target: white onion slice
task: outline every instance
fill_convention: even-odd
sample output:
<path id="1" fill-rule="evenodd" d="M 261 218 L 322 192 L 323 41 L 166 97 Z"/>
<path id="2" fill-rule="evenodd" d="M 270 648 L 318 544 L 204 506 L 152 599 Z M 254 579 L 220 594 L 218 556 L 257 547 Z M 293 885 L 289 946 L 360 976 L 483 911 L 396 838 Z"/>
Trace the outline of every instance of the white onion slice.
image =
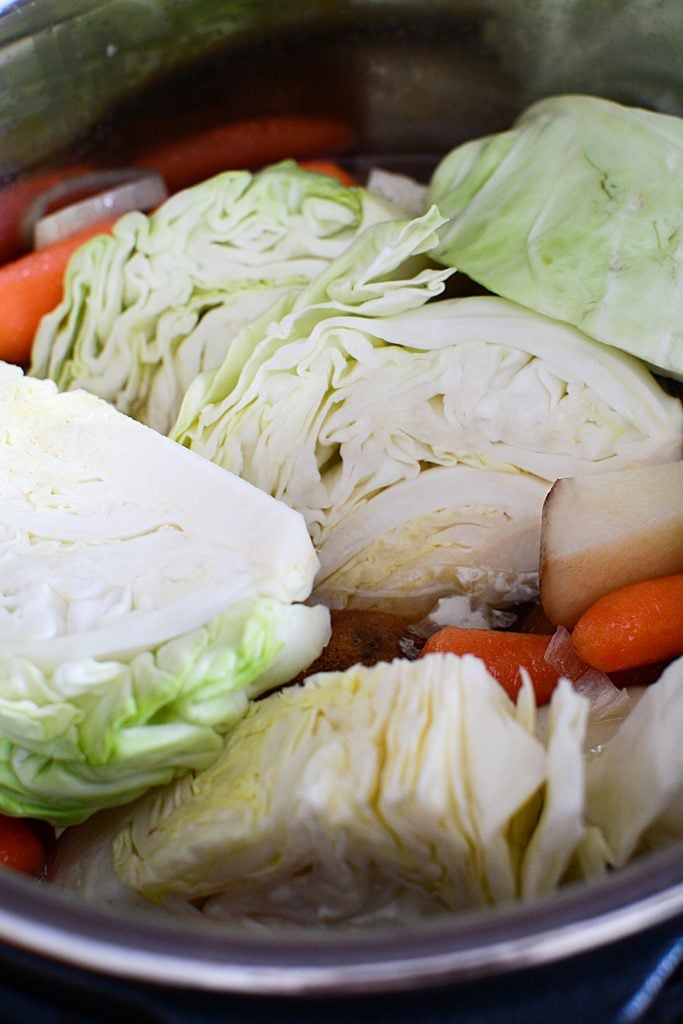
<path id="1" fill-rule="evenodd" d="M 82 175 L 60 183 L 39 196 L 26 213 L 23 226 L 25 235 L 31 238 L 33 248 L 39 249 L 72 236 L 101 221 L 117 217 L 132 210 L 146 211 L 157 206 L 167 198 L 169 193 L 164 180 L 157 172 L 132 169 L 117 169 Z M 57 201 L 69 195 L 82 195 L 90 190 L 95 193 L 49 213 L 45 212 Z"/>
<path id="2" fill-rule="evenodd" d="M 593 669 L 581 660 L 574 648 L 569 631 L 564 626 L 558 626 L 550 639 L 545 653 L 544 660 L 549 663 L 554 670 L 571 681 L 576 683 L 588 673 L 595 674 L 605 679 L 612 685 L 611 681 L 605 674 Z"/>

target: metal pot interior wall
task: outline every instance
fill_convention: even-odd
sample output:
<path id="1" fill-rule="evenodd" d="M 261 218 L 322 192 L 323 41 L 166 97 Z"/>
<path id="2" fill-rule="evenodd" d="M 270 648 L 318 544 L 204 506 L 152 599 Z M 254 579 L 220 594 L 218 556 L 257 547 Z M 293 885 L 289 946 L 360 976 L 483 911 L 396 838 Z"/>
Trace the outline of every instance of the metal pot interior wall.
<path id="1" fill-rule="evenodd" d="M 591 92 L 672 112 L 683 110 L 683 9 L 677 0 L 603 0 L 599 5 L 582 0 L 306 0 L 106 0 L 21 0 L 3 5 L 0 22 L 0 177 L 77 151 L 124 160 L 137 140 L 244 115 L 277 111 L 342 113 L 356 124 L 361 152 L 435 155 L 466 138 L 505 127 L 517 111 L 535 97 L 557 91 Z"/>

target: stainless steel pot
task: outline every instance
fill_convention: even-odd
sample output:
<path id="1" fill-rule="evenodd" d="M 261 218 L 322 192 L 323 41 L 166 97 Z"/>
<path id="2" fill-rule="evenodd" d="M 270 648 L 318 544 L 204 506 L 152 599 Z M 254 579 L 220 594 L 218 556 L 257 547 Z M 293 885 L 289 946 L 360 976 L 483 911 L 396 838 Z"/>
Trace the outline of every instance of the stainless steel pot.
<path id="1" fill-rule="evenodd" d="M 683 7 L 678 0 L 391 0 L 89 0 L 21 0 L 0 5 L 0 175 L 5 176 L 64 157 L 94 154 L 111 162 L 124 162 L 139 139 L 247 114 L 290 111 L 342 115 L 353 122 L 358 132 L 355 166 L 377 162 L 427 176 L 439 155 L 463 139 L 505 127 L 526 102 L 559 90 L 590 92 L 683 115 Z M 669 972 L 683 956 L 683 846 L 679 844 L 594 885 L 575 887 L 539 903 L 464 915 L 398 931 L 321 934 L 246 935 L 201 922 L 171 921 L 76 904 L 43 884 L 0 873 L 0 935 L 7 964 L 21 950 L 40 961 L 132 982 L 254 996 L 321 996 L 445 990 L 555 966 L 565 972 L 586 952 L 595 955 L 650 936 L 659 971 L 666 954 Z"/>

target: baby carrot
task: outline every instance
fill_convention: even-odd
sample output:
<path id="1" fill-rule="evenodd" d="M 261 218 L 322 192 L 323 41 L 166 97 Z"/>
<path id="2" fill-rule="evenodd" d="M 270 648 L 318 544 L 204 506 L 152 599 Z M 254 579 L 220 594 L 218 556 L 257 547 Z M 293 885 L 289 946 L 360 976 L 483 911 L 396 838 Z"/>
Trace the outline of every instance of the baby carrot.
<path id="1" fill-rule="evenodd" d="M 321 159 L 313 159 L 311 160 L 303 160 L 299 162 L 302 169 L 328 175 L 337 179 L 342 185 L 349 186 L 353 186 L 357 184 L 356 180 L 352 174 L 343 167 L 334 161 Z"/>
<path id="2" fill-rule="evenodd" d="M 472 629 L 449 626 L 443 628 L 429 638 L 422 649 L 420 657 L 433 653 L 473 654 L 482 660 L 490 673 L 503 687 L 513 700 L 517 697 L 521 684 L 520 667 L 524 667 L 529 673 L 539 705 L 548 703 L 559 678 L 559 674 L 545 659 L 545 652 L 552 637 L 545 635 L 482 629 Z"/>
<path id="3" fill-rule="evenodd" d="M 47 859 L 47 848 L 37 829 L 28 820 L 0 815 L 0 865 L 4 866 L 28 875 L 38 876 L 45 870 Z"/>
<path id="4" fill-rule="evenodd" d="M 606 672 L 618 671 L 665 660 L 683 654 L 683 572 L 637 583 L 616 590 L 598 599 L 579 619 L 572 633 L 573 646 L 578 654 L 587 664 Z"/>
<path id="5" fill-rule="evenodd" d="M 41 318 L 60 302 L 63 294 L 63 279 L 70 257 L 84 242 L 95 235 L 109 231 L 115 221 L 110 220 L 89 228 L 70 238 L 38 250 L 0 267 L 0 360 L 22 364 L 28 363 L 33 338 Z"/>
<path id="6" fill-rule="evenodd" d="M 163 176 L 170 192 L 174 192 L 225 170 L 245 168 L 253 169 L 287 158 L 295 159 L 328 155 L 348 148 L 353 140 L 353 131 L 346 122 L 309 116 L 271 115 L 227 123 L 203 130 L 148 150 L 133 161 L 134 166 L 153 169 Z"/>

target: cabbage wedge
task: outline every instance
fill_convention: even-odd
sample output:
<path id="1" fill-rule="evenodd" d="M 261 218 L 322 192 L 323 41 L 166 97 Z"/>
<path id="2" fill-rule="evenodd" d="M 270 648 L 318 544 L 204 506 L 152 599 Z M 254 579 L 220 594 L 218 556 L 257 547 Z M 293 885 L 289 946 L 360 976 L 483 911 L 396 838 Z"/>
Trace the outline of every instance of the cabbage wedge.
<path id="1" fill-rule="evenodd" d="M 111 815 L 96 818 L 66 836 L 52 880 L 87 897 L 132 902 L 136 895 L 181 912 L 192 904 L 210 918 L 226 921 L 322 925 L 399 920 L 530 897 L 557 886 L 583 833 L 583 734 L 588 701 L 563 682 L 553 698 L 553 714 L 546 745 L 534 736 L 534 699 L 528 679 L 515 706 L 477 658 L 434 655 L 416 662 L 399 661 L 310 676 L 302 687 L 289 687 L 254 704 L 227 739 L 225 750 L 212 766 Z"/>
<path id="2" fill-rule="evenodd" d="M 428 197 L 447 219 L 435 254 L 441 262 L 454 266 L 496 293 L 576 327 L 600 341 L 638 356 L 662 373 L 683 380 L 683 124 L 682 118 L 624 106 L 592 96 L 567 95 L 544 98 L 528 108 L 509 130 L 460 145 L 443 159 L 431 179 Z"/>
<path id="3" fill-rule="evenodd" d="M 434 654 L 414 662 L 400 661 L 310 676 L 301 687 L 288 687 L 255 703 L 228 737 L 224 751 L 210 767 L 146 795 L 132 805 L 97 815 L 61 837 L 52 876 L 54 883 L 89 900 L 197 915 L 239 924 L 324 926 L 410 920 L 453 910 L 537 898 L 571 882 L 599 877 L 644 853 L 683 839 L 683 764 L 680 741 L 683 711 L 683 658 L 674 663 L 642 695 L 595 747 L 590 736 L 603 717 L 600 705 L 561 679 L 547 708 L 537 709 L 529 681 L 525 677 L 515 706 L 477 658 Z"/>
<path id="4" fill-rule="evenodd" d="M 50 819 L 61 824 L 81 820 L 99 808 L 129 801 L 150 787 L 211 763 L 223 746 L 223 736 L 244 714 L 249 698 L 296 675 L 317 656 L 330 635 L 327 609 L 305 606 L 318 563 L 302 518 L 289 508 L 81 390 L 59 394 L 53 382 L 27 379 L 17 367 L 0 364 L 0 708 L 0 812 Z"/>
<path id="5" fill-rule="evenodd" d="M 647 687 L 628 717 L 621 725 L 615 736 L 590 758 L 587 768 L 587 817 L 603 834 L 606 846 L 608 863 L 613 867 L 621 867 L 636 855 L 683 838 L 683 697 L 683 658 L 679 658 L 668 667 L 657 682 Z"/>
<path id="6" fill-rule="evenodd" d="M 679 459 L 683 448 L 683 410 L 638 360 L 593 341 L 576 330 L 494 296 L 428 301 L 441 294 L 448 272 L 410 267 L 435 245 L 444 220 L 434 208 L 416 220 L 387 222 L 369 229 L 300 294 L 290 295 L 241 332 L 220 367 L 197 377 L 188 391 L 172 436 L 190 449 L 245 478 L 303 513 L 321 562 L 315 594 L 331 606 L 382 607 L 416 618 L 429 612 L 440 598 L 459 594 L 486 609 L 526 600 L 537 594 L 541 504 L 556 477 L 601 472 L 640 463 Z"/>
<path id="7" fill-rule="evenodd" d="M 400 214 L 393 202 L 360 188 L 347 188 L 327 175 L 308 172 L 289 160 L 254 174 L 247 171 L 228 171 L 171 197 L 153 214 L 131 213 L 119 219 L 111 235 L 98 236 L 76 252 L 68 268 L 63 302 L 44 318 L 35 338 L 30 374 L 54 379 L 61 390 L 83 388 L 111 402 L 120 410 L 166 434 L 174 422 L 186 387 L 199 371 L 219 364 L 238 330 L 290 289 L 300 289 L 349 244 L 353 237 L 367 225 Z"/>

